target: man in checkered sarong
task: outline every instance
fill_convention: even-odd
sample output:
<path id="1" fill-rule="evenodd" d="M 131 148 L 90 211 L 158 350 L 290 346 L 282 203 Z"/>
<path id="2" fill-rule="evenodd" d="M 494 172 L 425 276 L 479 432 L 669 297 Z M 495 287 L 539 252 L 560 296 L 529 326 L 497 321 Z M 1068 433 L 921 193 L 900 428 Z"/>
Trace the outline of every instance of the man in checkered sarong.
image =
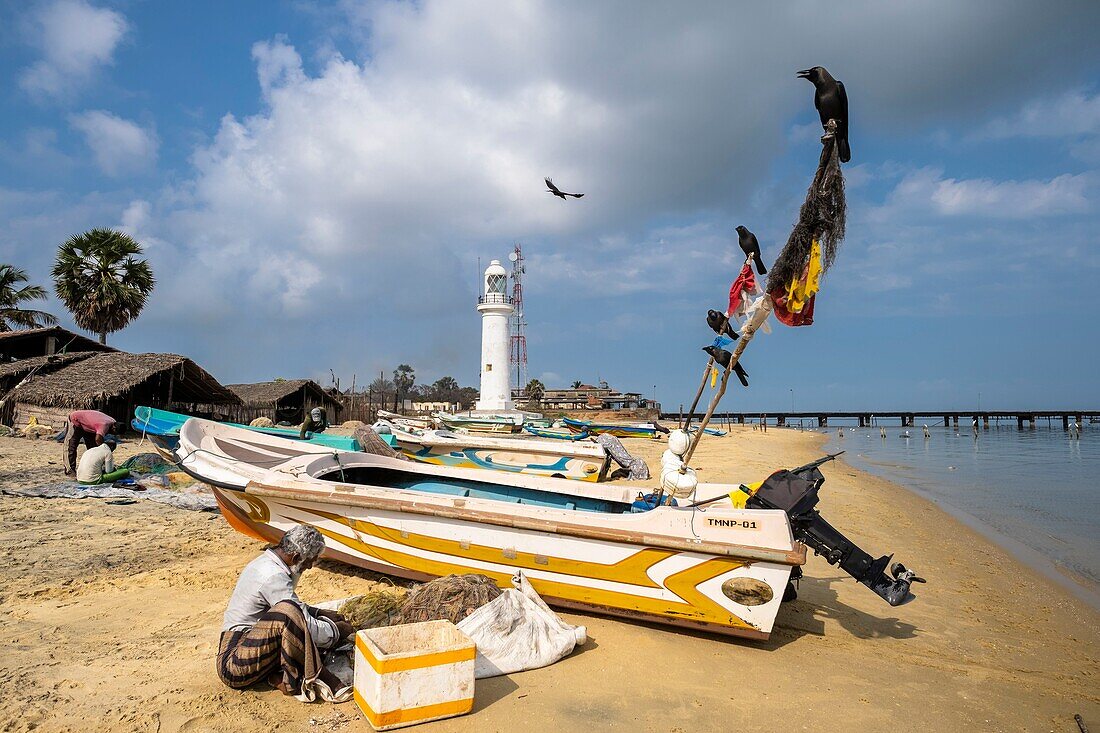
<path id="1" fill-rule="evenodd" d="M 336 676 L 324 668 L 319 650 L 334 647 L 355 631 L 340 614 L 308 606 L 297 597 L 295 588 L 302 573 L 314 565 L 324 548 L 323 537 L 316 528 L 299 524 L 286 532 L 278 545 L 267 549 L 243 570 L 225 612 L 217 660 L 219 678 L 231 688 L 240 689 L 265 680 L 286 694 L 309 700 L 319 696 L 328 701 L 343 702 L 351 697 L 351 687 L 343 687 Z"/>

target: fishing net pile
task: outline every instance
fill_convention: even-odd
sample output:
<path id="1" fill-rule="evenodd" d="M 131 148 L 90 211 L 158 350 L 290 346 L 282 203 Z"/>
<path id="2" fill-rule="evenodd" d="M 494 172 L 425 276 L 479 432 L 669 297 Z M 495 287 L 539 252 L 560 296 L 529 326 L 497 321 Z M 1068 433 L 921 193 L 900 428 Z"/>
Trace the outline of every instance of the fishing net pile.
<path id="1" fill-rule="evenodd" d="M 340 612 L 355 629 L 365 629 L 391 625 L 392 618 L 400 609 L 403 597 L 401 593 L 395 588 L 383 588 L 355 597 L 341 605 Z"/>
<path id="2" fill-rule="evenodd" d="M 490 577 L 478 574 L 449 575 L 424 584 L 410 592 L 393 618 L 392 624 L 402 624 L 444 619 L 456 624 L 479 608 L 500 596 L 502 591 Z"/>
<path id="3" fill-rule="evenodd" d="M 500 596 L 502 591 L 491 578 L 478 574 L 445 576 L 421 585 L 406 593 L 397 587 L 380 588 L 366 594 L 352 598 L 341 605 L 339 611 L 354 628 L 362 629 L 435 620 L 448 620 L 456 624 L 478 609 Z"/>
<path id="4" fill-rule="evenodd" d="M 129 470 L 131 474 L 158 475 L 179 471 L 177 466 L 155 453 L 140 453 L 129 458 L 117 467 Z"/>
<path id="5" fill-rule="evenodd" d="M 270 418 L 264 417 L 258 417 L 254 419 L 248 424 L 252 427 L 258 427 L 267 428 L 274 427 L 274 423 Z"/>

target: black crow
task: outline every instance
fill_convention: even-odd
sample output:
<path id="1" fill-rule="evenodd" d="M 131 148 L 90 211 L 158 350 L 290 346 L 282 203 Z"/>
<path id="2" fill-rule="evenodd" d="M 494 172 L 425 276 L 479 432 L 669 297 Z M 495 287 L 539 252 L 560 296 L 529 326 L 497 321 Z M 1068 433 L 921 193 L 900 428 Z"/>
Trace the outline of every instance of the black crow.
<path id="1" fill-rule="evenodd" d="M 714 358 L 715 362 L 724 368 L 727 368 L 732 358 L 732 354 L 728 351 L 712 345 L 703 348 L 704 351 Z M 733 365 L 733 370 L 744 387 L 748 387 L 748 376 L 746 372 L 739 362 Z"/>
<path id="2" fill-rule="evenodd" d="M 724 335 L 734 340 L 738 339 L 739 335 L 733 328 L 726 316 L 717 310 L 712 309 L 708 310 L 707 321 L 708 326 L 718 335 Z M 722 324 L 724 324 L 724 330 L 719 330 Z"/>
<path id="3" fill-rule="evenodd" d="M 815 87 L 815 106 L 819 113 L 821 124 L 825 127 L 829 119 L 836 119 L 837 125 L 836 138 L 840 160 L 845 163 L 850 161 L 851 156 L 848 138 L 848 101 L 843 83 L 834 79 L 824 67 L 817 66 L 798 72 L 797 76 L 811 81 Z"/>
<path id="4" fill-rule="evenodd" d="M 760 246 L 756 237 L 750 230 L 743 226 L 737 226 L 736 230 L 738 234 L 739 244 L 746 257 L 752 256 L 758 273 L 762 275 L 768 274 L 762 260 Z"/>
<path id="5" fill-rule="evenodd" d="M 544 179 L 550 193 L 564 200 L 568 197 L 573 197 L 578 199 L 584 196 L 586 194 L 580 193 L 569 193 L 560 191 L 554 184 L 551 179 L 548 177 Z"/>

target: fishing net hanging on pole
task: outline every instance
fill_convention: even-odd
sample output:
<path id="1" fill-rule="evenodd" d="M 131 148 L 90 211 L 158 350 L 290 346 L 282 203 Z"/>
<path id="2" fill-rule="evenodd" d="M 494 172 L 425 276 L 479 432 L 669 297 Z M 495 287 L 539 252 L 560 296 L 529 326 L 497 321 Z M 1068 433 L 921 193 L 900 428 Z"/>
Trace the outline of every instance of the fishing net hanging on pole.
<path id="1" fill-rule="evenodd" d="M 793 280 L 801 277 L 808 263 L 813 242 L 817 240 L 822 248 L 822 273 L 827 272 L 834 261 L 840 244 L 845 235 L 846 217 L 845 187 L 834 134 L 836 122 L 830 121 L 830 129 L 825 138 L 816 174 L 800 209 L 799 215 L 786 244 L 769 272 L 766 290 L 772 292 L 786 287 Z"/>

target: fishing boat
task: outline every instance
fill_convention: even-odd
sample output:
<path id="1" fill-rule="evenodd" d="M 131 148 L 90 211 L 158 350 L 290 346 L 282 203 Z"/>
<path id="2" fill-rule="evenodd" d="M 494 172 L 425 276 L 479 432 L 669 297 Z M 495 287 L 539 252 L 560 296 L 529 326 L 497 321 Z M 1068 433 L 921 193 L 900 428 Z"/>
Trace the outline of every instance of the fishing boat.
<path id="1" fill-rule="evenodd" d="M 169 449 L 174 448 L 178 442 L 180 429 L 190 416 L 145 406 L 137 406 L 131 425 L 133 429 L 151 438 L 156 444 Z M 307 432 L 305 441 L 332 449 L 351 451 L 360 451 L 361 447 L 354 437 L 311 432 Z M 296 441 L 302 440 L 298 429 L 271 427 L 257 427 L 231 423 L 226 423 L 234 427 L 263 434 Z"/>
<path id="2" fill-rule="evenodd" d="M 379 409 L 376 414 L 378 418 L 393 423 L 419 429 L 431 429 L 433 424 L 430 419 L 422 418 L 416 418 L 402 415 Z"/>
<path id="3" fill-rule="evenodd" d="M 462 434 L 441 430 L 420 430 L 381 420 L 374 426 L 377 433 L 392 435 L 396 442 L 396 448 L 416 461 L 444 466 L 485 469 L 594 482 L 603 480 L 606 476 L 610 459 L 602 446 L 594 443 L 579 444 L 517 438 L 502 438 L 472 434 Z"/>
<path id="4" fill-rule="evenodd" d="M 588 439 L 591 435 L 586 432 L 576 433 L 568 429 L 562 430 L 537 427 L 526 423 L 523 427 L 524 431 L 539 438 L 572 441 L 579 441 Z"/>
<path id="5" fill-rule="evenodd" d="M 704 434 L 720 437 L 727 435 L 727 432 L 715 428 L 708 427 L 704 428 Z M 695 426 L 689 426 L 689 432 L 693 433 L 697 431 L 698 428 Z"/>
<path id="6" fill-rule="evenodd" d="M 621 438 L 655 438 L 658 433 L 664 430 L 655 424 L 628 425 L 618 424 L 601 424 L 567 418 L 563 418 L 562 423 L 574 433 L 586 433 L 595 435 L 606 434 Z"/>
<path id="7" fill-rule="evenodd" d="M 431 465 L 365 453 L 343 453 L 195 418 L 185 422 L 174 454 L 183 471 L 212 486 L 223 516 L 236 530 L 265 542 L 276 542 L 286 530 L 300 523 L 316 527 L 326 539 L 325 557 L 401 578 L 425 580 L 449 574 L 481 573 L 505 587 L 516 570 L 522 569 L 536 589 L 550 604 L 758 639 L 769 637 L 781 602 L 792 594 L 791 578 L 800 576 L 809 545 L 895 605 L 908 595 L 908 581 L 888 578 L 882 571 L 889 557 L 872 560 L 823 520 L 814 508 L 819 482 L 798 478 L 808 489 L 792 494 L 789 479 L 773 493 L 765 480 L 748 502 L 765 495 L 757 509 L 735 504 L 731 493 L 740 490 L 736 484 L 699 484 L 698 489 L 719 498 L 686 507 L 636 500 L 636 488 Z M 791 512 L 781 506 L 794 496 Z"/>
<path id="8" fill-rule="evenodd" d="M 453 430 L 466 430 L 474 432 L 504 433 L 509 434 L 520 432 L 522 428 L 522 421 L 507 415 L 493 415 L 475 416 L 444 413 L 436 413 L 432 416 L 444 426 Z"/>

